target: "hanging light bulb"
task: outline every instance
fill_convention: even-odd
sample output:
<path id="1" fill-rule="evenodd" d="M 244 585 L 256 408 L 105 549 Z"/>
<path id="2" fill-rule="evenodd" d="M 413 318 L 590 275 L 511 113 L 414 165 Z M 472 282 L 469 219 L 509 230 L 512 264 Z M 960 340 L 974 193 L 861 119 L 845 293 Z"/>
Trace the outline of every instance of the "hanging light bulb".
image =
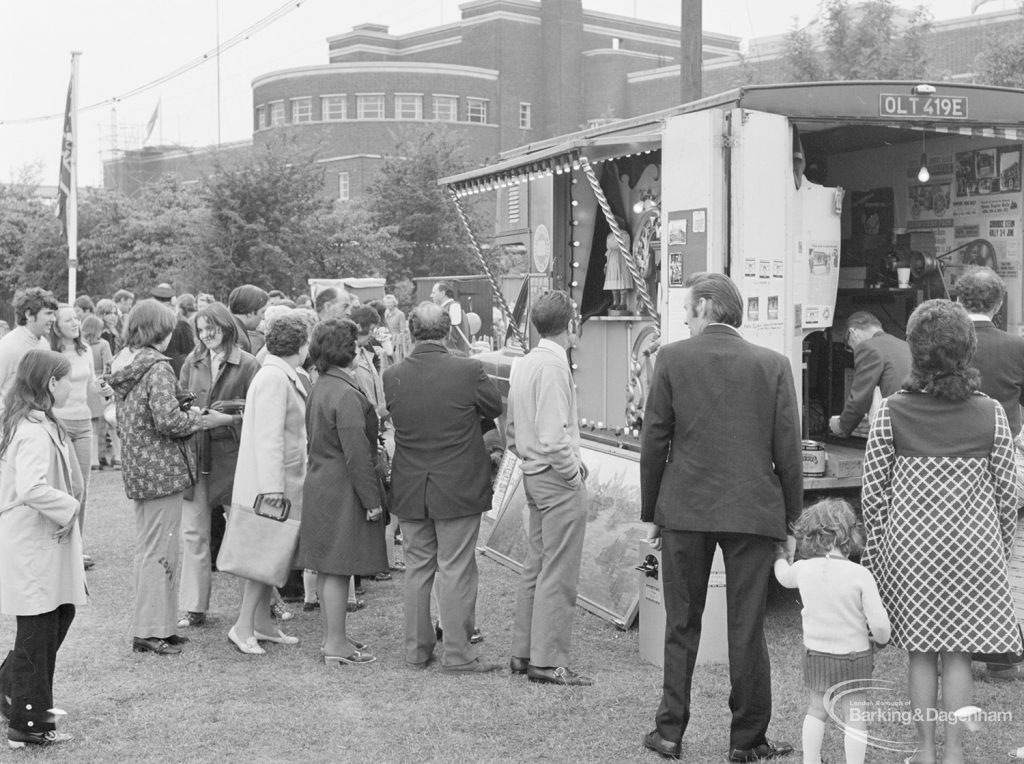
<path id="1" fill-rule="evenodd" d="M 917 177 L 919 182 L 926 183 L 930 180 L 930 173 L 927 166 L 927 157 L 926 153 L 922 153 L 921 158 L 921 165 Z"/>
<path id="2" fill-rule="evenodd" d="M 919 183 L 927 183 L 930 179 L 930 173 L 927 166 L 927 156 L 925 146 L 925 135 L 922 131 L 922 150 L 920 168 L 917 176 Z"/>

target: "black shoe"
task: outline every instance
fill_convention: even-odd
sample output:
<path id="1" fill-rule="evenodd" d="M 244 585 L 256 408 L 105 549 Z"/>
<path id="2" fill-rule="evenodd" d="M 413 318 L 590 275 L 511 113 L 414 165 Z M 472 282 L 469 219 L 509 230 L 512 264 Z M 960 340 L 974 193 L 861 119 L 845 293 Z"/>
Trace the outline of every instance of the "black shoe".
<path id="1" fill-rule="evenodd" d="M 164 639 L 168 643 L 176 646 L 184 644 L 190 642 L 190 638 L 183 636 L 176 635 L 172 635 Z"/>
<path id="2" fill-rule="evenodd" d="M 346 611 L 350 613 L 355 612 L 362 609 L 366 607 L 366 602 L 362 599 L 358 599 L 356 600 L 347 602 Z"/>
<path id="3" fill-rule="evenodd" d="M 655 752 L 664 758 L 677 759 L 681 759 L 681 742 L 673 743 L 663 738 L 657 730 L 653 730 L 645 735 L 643 741 L 643 746 L 647 749 Z"/>
<path id="4" fill-rule="evenodd" d="M 527 674 L 529 663 L 529 659 L 513 656 L 511 656 L 509 665 L 510 671 L 513 675 L 523 675 Z"/>
<path id="5" fill-rule="evenodd" d="M 533 682 L 571 686 L 589 686 L 593 684 L 593 680 L 587 677 L 578 674 L 567 667 L 538 667 L 531 664 L 527 669 L 528 679 Z"/>
<path id="6" fill-rule="evenodd" d="M 320 609 L 320 603 L 317 601 L 313 602 L 305 602 L 303 605 L 303 612 L 311 612 Z"/>
<path id="7" fill-rule="evenodd" d="M 772 743 L 766 739 L 765 742 L 751 749 L 730 749 L 729 756 L 729 762 L 752 762 L 786 756 L 793 752 L 793 746 L 785 742 Z"/>
<path id="8" fill-rule="evenodd" d="M 140 653 L 147 652 L 151 652 L 158 655 L 179 655 L 182 651 L 180 647 L 176 646 L 167 640 L 159 638 L 147 638 L 133 637 L 133 650 Z"/>

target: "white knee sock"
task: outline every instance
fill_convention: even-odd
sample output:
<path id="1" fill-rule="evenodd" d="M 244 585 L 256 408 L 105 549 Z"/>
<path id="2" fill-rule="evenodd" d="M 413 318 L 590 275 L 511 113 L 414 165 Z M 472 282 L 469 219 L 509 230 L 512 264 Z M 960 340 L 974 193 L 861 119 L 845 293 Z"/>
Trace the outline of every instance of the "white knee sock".
<path id="1" fill-rule="evenodd" d="M 867 735 L 866 731 L 847 727 L 844 738 L 844 748 L 846 760 L 846 764 L 864 764 L 866 756 L 867 742 Z"/>
<path id="2" fill-rule="evenodd" d="M 804 764 L 820 764 L 820 754 L 825 731 L 825 722 L 809 715 L 806 715 L 803 722 L 802 731 L 802 740 L 803 760 Z"/>

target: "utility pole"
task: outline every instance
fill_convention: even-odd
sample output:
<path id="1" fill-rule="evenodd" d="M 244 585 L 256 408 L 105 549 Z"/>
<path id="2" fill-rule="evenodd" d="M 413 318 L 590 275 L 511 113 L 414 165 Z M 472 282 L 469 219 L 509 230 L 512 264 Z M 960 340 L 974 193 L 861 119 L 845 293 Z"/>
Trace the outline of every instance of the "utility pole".
<path id="1" fill-rule="evenodd" d="M 681 0 L 680 49 L 680 93 L 681 103 L 688 103 L 702 98 L 702 60 L 703 36 L 702 21 L 702 0 Z"/>

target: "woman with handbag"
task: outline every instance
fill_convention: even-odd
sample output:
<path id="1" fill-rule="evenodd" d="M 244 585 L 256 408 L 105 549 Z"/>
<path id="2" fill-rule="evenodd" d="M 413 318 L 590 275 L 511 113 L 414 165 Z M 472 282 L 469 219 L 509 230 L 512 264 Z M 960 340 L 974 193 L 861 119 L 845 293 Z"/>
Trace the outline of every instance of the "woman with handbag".
<path id="1" fill-rule="evenodd" d="M 53 677 L 57 654 L 74 619 L 76 607 L 86 603 L 85 574 L 81 563 L 82 542 L 77 520 L 79 501 L 73 496 L 71 464 L 66 432 L 52 412 L 53 405 L 63 405 L 71 393 L 70 364 L 60 353 L 38 349 L 27 352 L 19 364 L 13 386 L 5 397 L 0 442 L 0 598 L 3 613 L 18 618 L 14 647 L 0 666 L 0 713 L 8 722 L 8 745 L 15 750 L 29 745 L 48 746 L 68 741 L 73 736 L 55 730 L 57 711 L 53 706 Z"/>
<path id="2" fill-rule="evenodd" d="M 193 452 L 186 439 L 196 431 L 224 423 L 217 417 L 179 403 L 180 387 L 165 352 L 177 322 L 172 309 L 150 298 L 135 305 L 128 317 L 125 347 L 113 360 L 109 382 L 117 398 L 117 425 L 122 437 L 122 476 L 127 496 L 135 501 L 136 541 L 134 564 L 135 604 L 133 626 L 133 650 L 161 655 L 179 655 L 181 639 L 176 635 L 179 540 L 183 492 L 195 483 L 196 468 Z"/>
<path id="3" fill-rule="evenodd" d="M 195 394 L 194 406 L 209 412 L 209 429 L 199 433 L 194 442 L 199 469 L 195 486 L 185 491 L 181 527 L 183 554 L 179 604 L 184 613 L 177 625 L 181 627 L 198 627 L 205 622 L 210 600 L 212 582 L 211 551 L 211 520 L 213 512 L 223 506 L 230 506 L 234 476 L 238 455 L 244 400 L 251 382 L 260 367 L 256 359 L 237 345 L 237 330 L 228 308 L 217 301 L 198 312 L 195 319 L 199 344 L 184 361 L 180 375 L 181 387 Z"/>
<path id="4" fill-rule="evenodd" d="M 230 513 L 224 540 L 218 558 L 218 568 L 245 578 L 239 617 L 228 633 L 228 638 L 241 653 L 256 655 L 265 653 L 258 640 L 290 645 L 297 644 L 298 638 L 283 634 L 272 620 L 270 606 L 272 587 L 284 585 L 292 565 L 298 539 L 295 533 L 293 545 L 289 534 L 302 513 L 302 487 L 306 472 L 305 390 L 296 372 L 307 356 L 309 345 L 308 329 L 300 317 L 289 314 L 276 318 L 266 334 L 267 355 L 249 387 L 246 398 Z M 259 548 L 258 539 L 243 539 L 239 522 L 255 516 L 264 533 L 288 539 L 290 546 L 282 552 L 281 545 L 269 545 L 286 557 L 283 561 L 267 554 L 254 555 L 252 549 Z M 260 511 L 266 514 L 279 513 L 292 523 L 276 522 L 259 516 Z"/>
<path id="5" fill-rule="evenodd" d="M 350 576 L 371 575 L 387 568 L 380 478 L 376 470 L 378 417 L 354 376 L 358 362 L 357 325 L 346 319 L 328 319 L 314 329 L 310 350 L 320 373 L 309 400 L 306 417 L 309 440 L 309 465 L 303 492 L 304 519 L 300 527 L 299 565 L 318 571 L 317 593 L 324 616 L 323 658 L 328 665 L 369 663 L 376 660 L 365 645 L 346 636 L 346 616 Z"/>

